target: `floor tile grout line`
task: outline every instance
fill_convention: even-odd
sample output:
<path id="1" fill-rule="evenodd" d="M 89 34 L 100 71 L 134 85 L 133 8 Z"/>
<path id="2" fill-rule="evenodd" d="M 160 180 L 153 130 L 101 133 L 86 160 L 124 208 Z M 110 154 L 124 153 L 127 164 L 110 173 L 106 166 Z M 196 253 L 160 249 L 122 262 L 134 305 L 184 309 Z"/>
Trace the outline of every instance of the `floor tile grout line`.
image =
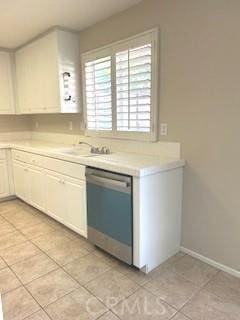
<path id="1" fill-rule="evenodd" d="M 77 281 L 80 286 L 90 294 L 96 298 L 99 302 L 105 306 L 105 305 L 99 297 L 98 297 L 94 294 L 87 288 L 84 286 L 88 283 L 94 280 L 96 280 L 96 279 L 110 270 L 111 270 L 111 268 L 105 271 L 100 275 L 84 284 L 82 284 L 76 279 L 66 270 L 63 269 L 65 272 L 75 280 Z M 110 310 L 109 308 L 106 309 Z"/>
<path id="2" fill-rule="evenodd" d="M 191 302 L 189 301 L 192 301 L 201 291 L 206 290 L 205 287 L 216 275 L 222 271 L 220 270 L 219 269 L 217 273 L 216 271 L 216 274 L 215 274 L 209 279 L 208 280 L 204 285 L 199 288 L 200 289 L 196 291 L 186 302 L 179 310 L 179 312 L 183 313 L 185 315 L 182 311 L 187 304 Z"/>
<path id="3" fill-rule="evenodd" d="M 8 267 L 13 273 L 19 281 L 21 285 L 19 285 L 19 287 L 7 292 L 10 292 L 19 288 L 22 287 L 26 290 L 29 294 L 39 306 L 41 308 L 38 311 L 41 309 L 45 311 L 43 312 L 46 312 L 44 308 L 47 306 L 42 307 L 40 304 L 28 289 L 27 286 L 30 282 L 26 284 L 24 284 L 18 276 L 11 267 L 11 266 L 7 264 Z M 75 288 L 67 294 L 66 295 L 67 295 L 78 289 L 79 288 Z M 60 298 L 53 302 L 51 303 L 53 303 L 64 297 L 65 295 Z M 61 267 L 57 264 L 59 267 L 59 271 L 61 269 L 64 271 L 62 267 Z M 56 263 L 52 258 L 47 255 L 52 261 Z M 41 252 L 47 254 L 44 251 L 39 248 Z M 46 274 L 38 278 L 39 279 L 46 275 Z M 25 319 L 29 316 L 33 315 L 31 314 L 32 315 L 28 315 Z M 13 225 L 13 226 L 15 229 L 17 228 Z M 34 244 L 32 241 L 28 241 L 30 242 Z M 71 277 L 73 281 L 75 279 Z M 33 281 L 37 280 L 38 279 L 34 279 Z M 19 232 L 22 234 L 22 233 L 20 230 Z M 55 269 L 55 271 L 58 270 L 58 269 Z M 49 273 L 51 273 L 50 271 Z M 24 320 L 23 318 L 22 320 Z"/>
<path id="4" fill-rule="evenodd" d="M 157 297 L 156 295 L 155 295 L 143 286 L 147 284 L 141 285 L 132 279 L 122 272 L 118 270 L 116 270 L 117 266 L 112 266 L 108 265 L 110 269 L 106 270 L 105 272 L 100 275 L 101 276 L 105 273 L 112 269 L 117 271 L 123 275 L 125 277 L 132 281 L 139 286 L 134 292 L 129 295 L 125 297 L 120 301 L 119 301 L 117 305 L 123 301 L 127 299 L 137 292 L 139 290 L 142 288 L 143 288 L 150 293 Z M 96 280 L 99 276 L 90 280 L 83 285 L 75 278 L 64 269 L 63 266 L 62 266 L 57 263 L 58 267 L 67 273 L 73 280 L 77 281 L 78 284 L 86 290 L 93 296 L 99 300 L 103 305 L 107 307 L 103 302 L 103 301 L 96 296 L 84 286 L 90 282 Z M 161 299 L 161 300 L 175 310 L 176 312 L 174 315 L 178 312 L 175 307 L 172 306 L 165 301 Z M 42 249 L 38 247 L 38 248 L 52 260 L 55 262 L 51 257 L 46 254 L 48 253 L 42 250 Z M 103 261 L 105 259 L 98 258 L 100 257 L 95 257 L 98 259 Z M 178 257 L 180 258 L 176 260 L 178 261 L 184 257 L 183 255 L 183 257 Z M 60 299 L 64 297 L 65 295 L 64 296 L 56 300 L 55 302 Z M 34 244 L 34 243 L 30 239 L 28 240 Z M 38 278 L 39 279 L 44 276 L 46 275 L 46 274 Z M 150 282 L 153 279 L 149 279 Z M 90 253 L 85 256 L 92 254 Z M 34 279 L 33 281 L 37 280 L 38 279 Z M 21 233 L 21 229 L 19 232 Z M 55 269 L 55 271 L 57 270 L 59 269 Z M 67 295 L 71 293 L 66 294 Z M 49 272 L 50 273 L 53 271 Z"/>
<path id="5" fill-rule="evenodd" d="M 93 296 L 99 301 L 102 303 L 103 302 L 96 297 L 96 296 L 91 293 L 82 285 L 70 274 L 58 263 L 47 254 L 48 253 L 42 250 L 42 249 L 38 247 L 42 253 L 43 253 L 47 256 L 54 262 L 59 266 L 59 269 L 55 269 L 55 271 L 60 269 L 66 273 L 67 273 L 69 277 L 73 280 L 78 283 L 79 287 L 74 289 L 70 292 L 65 295 L 64 295 L 55 301 L 46 306 L 43 307 L 38 303 L 44 311 L 48 314 L 45 308 L 50 305 L 57 302 L 59 300 L 70 294 L 76 290 L 77 290 L 81 287 L 91 294 Z M 38 278 L 39 279 L 45 276 L 46 274 Z M 88 255 L 92 254 L 90 252 L 86 255 Z M 69 239 L 71 241 L 75 241 L 70 239 Z M 31 239 L 30 242 L 32 242 Z M 33 280 L 34 281 L 38 279 Z M 23 285 L 24 287 L 26 286 L 24 285 Z M 105 306 L 104 303 L 103 305 Z M 49 273 L 51 273 L 50 271 Z"/>
<path id="6" fill-rule="evenodd" d="M 13 224 L 14 223 L 6 218 L 7 217 L 1 216 L 4 220 L 12 226 L 18 231 L 22 233 L 21 230 L 21 228 L 20 228 Z M 40 219 L 39 217 L 40 221 L 31 225 L 28 225 L 28 227 L 32 227 L 36 225 L 40 224 L 44 222 L 45 217 L 40 217 Z M 36 217 L 35 214 L 32 213 L 27 211 L 27 207 L 26 210 L 26 212 L 30 214 L 34 217 Z M 33 210 L 38 210 L 33 207 L 30 208 L 33 208 Z M 37 214 L 42 214 L 38 209 L 39 213 Z M 30 205 L 28 206 L 30 207 Z"/>
<path id="7" fill-rule="evenodd" d="M 48 316 L 50 320 L 55 320 L 53 318 L 49 316 L 43 308 L 41 308 L 41 309 L 27 316 L 20 320 L 27 320 L 28 318 L 33 316 L 41 311 L 42 311 Z"/>
<path id="8" fill-rule="evenodd" d="M 11 248 L 25 244 L 27 242 L 31 243 L 35 247 L 41 251 L 41 249 L 34 243 L 29 239 L 27 239 L 25 235 L 20 231 L 16 229 L 20 234 L 26 238 L 26 241 L 21 242 L 18 244 L 16 244 L 12 246 L 2 249 L 3 250 L 9 250 Z M 20 262 L 26 259 L 22 259 L 18 261 L 13 264 L 10 265 L 4 258 L 4 256 L 3 258 L 1 254 L 0 256 L 8 266 L 10 266 Z M 35 256 L 35 254 L 32 256 L 28 258 L 31 258 Z M 40 253 L 36 253 L 37 256 Z"/>
<path id="9" fill-rule="evenodd" d="M 187 299 L 187 300 L 179 310 L 178 310 L 179 312 L 184 314 L 185 315 L 182 311 L 186 305 L 192 301 L 202 290 L 204 288 L 200 287 L 196 292 L 194 292 L 192 296 Z"/>
<path id="10" fill-rule="evenodd" d="M 210 289 L 206 288 L 209 283 L 213 280 L 214 280 L 215 277 L 218 277 L 216 276 L 223 272 L 222 270 L 218 270 L 220 271 L 212 277 L 204 286 L 204 287 L 201 289 L 206 291 L 210 294 L 213 295 L 218 298 L 222 300 L 226 300 L 227 301 L 231 300 L 232 297 L 231 295 L 231 298 L 224 298 L 218 294 L 209 290 Z"/>
<path id="11" fill-rule="evenodd" d="M 22 259 L 13 264 L 10 265 L 2 258 L 9 268 L 14 265 L 16 264 L 32 258 L 38 255 L 43 254 L 45 255 L 59 267 L 43 275 L 36 278 L 25 284 L 24 284 L 21 282 L 24 286 L 29 284 L 34 281 L 39 279 L 52 272 L 58 270 L 56 269 L 61 269 L 69 275 L 72 279 L 76 281 L 82 286 L 84 285 L 80 283 L 80 282 L 65 270 L 64 268 L 67 264 L 63 266 L 49 256 L 46 251 L 43 250 L 39 247 L 33 242 L 32 243 L 31 239 L 27 240 L 39 249 L 41 253 L 36 253 L 36 255 L 31 256 L 26 259 Z M 80 258 L 83 258 L 93 253 L 91 252 L 87 251 L 89 252 L 85 255 Z M 77 239 L 74 240 L 69 238 L 71 242 L 77 241 Z M 95 256 L 96 258 L 97 259 L 102 260 L 101 258 Z M 109 268 L 106 272 L 110 270 L 112 268 L 108 265 L 110 269 Z M 95 279 L 97 278 L 95 278 L 84 284 L 86 284 Z M 22 233 L 21 231 L 18 232 Z M 88 250 L 86 249 L 85 249 L 86 251 Z M 13 272 L 12 268 L 11 269 Z M 48 251 L 50 251 L 49 249 Z M 15 275 L 15 272 L 14 273 Z"/>
<path id="12" fill-rule="evenodd" d="M 137 290 L 132 293 L 127 297 L 117 303 L 115 307 L 116 307 L 121 304 L 124 300 L 128 299 L 139 291 L 143 289 L 152 295 L 156 298 L 158 298 L 164 303 L 169 306 L 169 307 L 175 311 L 175 312 L 172 317 L 167 320 L 173 319 L 171 318 L 174 317 L 179 311 L 174 307 L 167 302 L 162 299 L 158 296 L 154 294 L 145 288 L 139 285 L 140 286 Z M 117 315 L 114 311 L 114 309 L 109 309 L 115 314 L 113 315 Z"/>
<path id="13" fill-rule="evenodd" d="M 108 306 L 106 306 L 104 302 L 97 296 L 86 287 L 86 285 L 92 281 L 93 281 L 102 276 L 106 273 L 114 269 L 112 266 L 108 265 L 109 267 L 110 268 L 99 275 L 95 277 L 87 282 L 83 284 L 82 284 L 67 271 L 68 270 L 63 269 L 66 273 L 79 283 L 80 286 L 84 289 L 92 296 L 93 296 L 102 304 L 109 310 L 105 312 L 112 311 Z M 124 297 L 121 301 L 120 300 L 117 304 L 128 298 L 133 294 L 139 290 L 140 289 L 140 285 L 139 288 L 135 289 L 137 290 L 135 291 L 128 296 Z M 96 257 L 97 259 L 102 260 L 101 258 L 97 257 Z M 101 315 L 98 319 L 104 315 Z"/>
<path id="14" fill-rule="evenodd" d="M 191 280 L 185 276 L 178 272 L 173 270 L 173 269 L 170 268 L 169 271 L 182 278 L 186 281 L 189 281 L 190 282 L 197 287 L 203 288 L 201 287 L 205 286 L 205 282 L 202 284 L 197 283 L 192 280 Z M 208 278 L 207 283 L 209 280 Z M 215 276 L 215 275 L 216 274 L 212 275 Z M 210 279 L 212 278 L 211 276 Z"/>
<path id="15" fill-rule="evenodd" d="M 159 298 L 162 302 L 166 304 L 170 307 L 174 309 L 177 313 L 178 312 L 180 311 L 174 306 L 170 304 L 166 301 L 161 298 L 156 294 L 155 294 L 152 292 L 147 288 L 141 287 L 144 289 L 149 293 L 155 297 L 155 298 Z"/>
<path id="16" fill-rule="evenodd" d="M 156 297 L 160 298 L 160 299 L 171 307 L 178 311 L 179 313 L 185 305 L 198 293 L 202 290 L 202 287 L 196 286 L 195 284 L 196 290 L 197 291 L 194 291 L 192 295 L 188 298 L 181 308 L 179 308 L 179 309 L 174 306 L 170 304 L 166 301 L 162 299 L 155 293 L 153 292 L 143 285 L 143 288 Z M 188 279 L 183 278 L 186 280 Z"/>
<path id="17" fill-rule="evenodd" d="M 26 283 L 23 283 L 21 279 L 21 283 L 25 286 L 27 286 L 33 282 L 40 279 L 45 276 L 51 273 L 52 272 L 56 271 L 60 269 L 58 265 L 56 268 L 38 277 L 33 279 L 30 281 Z M 10 265 L 9 267 L 14 273 L 15 275 L 15 273 L 11 267 Z M 19 276 L 18 277 L 20 280 Z M 35 255 L 34 257 L 36 257 Z"/>
<path id="18" fill-rule="evenodd" d="M 187 320 L 191 320 L 193 319 L 189 318 L 190 317 L 186 315 L 181 312 L 178 311 L 178 312 L 173 315 L 169 320 L 174 320 L 174 316 L 175 318 L 177 315 L 181 315 L 184 316 Z"/>
<path id="19" fill-rule="evenodd" d="M 24 243 L 29 241 L 28 240 L 25 236 L 24 236 L 26 239 L 26 241 L 21 242 L 18 244 L 13 245 L 5 248 L 0 249 L 0 251 L 3 250 L 9 250 L 11 248 Z M 12 232 L 7 234 L 11 234 L 15 232 L 19 232 L 22 236 L 22 233 L 18 231 L 14 225 L 10 223 L 9 224 L 13 227 L 14 227 L 15 230 Z M 4 261 L 7 265 L 8 265 L 8 264 L 2 256 L 0 254 L 0 256 Z"/>
<path id="20" fill-rule="evenodd" d="M 30 242 L 34 245 L 37 246 L 38 249 L 50 259 L 55 263 L 58 265 L 59 269 L 61 269 L 65 272 L 75 281 L 77 281 L 78 284 L 82 286 L 77 279 L 76 279 L 64 269 L 64 266 L 60 265 L 58 262 L 51 258 L 52 257 L 48 255 L 47 252 L 51 250 L 45 251 L 43 250 L 39 247 L 30 239 L 29 242 Z M 68 237 L 70 243 L 70 241 L 77 241 L 77 239 L 73 240 Z M 88 252 L 89 253 L 84 256 L 82 257 L 84 257 L 91 254 L 91 252 L 90 252 L 86 249 Z M 34 281 L 41 278 L 42 277 L 46 275 L 46 274 L 42 276 L 39 277 L 39 278 L 32 280 Z M 97 257 L 95 257 L 98 259 L 101 259 Z M 32 281 L 28 283 L 26 284 L 28 284 L 32 282 Z M 50 273 L 53 271 L 48 272 Z M 80 234 L 79 237 L 81 237 Z"/>
<path id="21" fill-rule="evenodd" d="M 131 280 L 140 286 L 144 287 L 148 283 L 153 280 L 157 278 L 158 277 L 158 273 L 150 279 L 145 282 L 142 284 L 141 284 L 135 280 L 129 275 L 120 270 L 116 269 L 119 267 L 117 266 L 112 267 L 117 271 L 121 273 L 129 279 Z M 141 272 L 140 269 L 139 272 Z"/>
<path id="22" fill-rule="evenodd" d="M 122 275 L 132 281 L 139 286 L 134 292 L 129 295 L 125 297 L 120 301 L 119 301 L 117 305 L 119 304 L 130 297 L 142 288 L 147 289 L 143 286 L 147 283 L 144 283 L 144 285 L 142 285 L 138 283 L 133 279 L 119 270 L 117 270 L 117 266 L 110 266 L 108 263 L 109 269 L 105 271 L 102 275 L 112 269 L 113 270 L 115 270 L 122 274 Z M 98 276 L 95 278 L 90 280 L 86 283 L 83 285 L 76 279 L 64 269 L 61 265 L 57 263 L 57 264 L 59 267 L 59 269 L 61 269 L 66 272 L 69 276 L 78 282 L 81 287 L 82 287 L 93 296 L 98 300 L 105 306 L 109 309 L 103 302 L 103 301 L 96 296 L 90 291 L 85 287 L 86 284 L 97 279 L 99 277 Z M 47 252 L 38 247 L 40 250 L 52 260 L 56 263 L 52 258 L 47 255 Z M 102 261 L 104 260 L 104 259 L 97 257 L 96 258 Z M 173 308 L 176 312 L 173 316 L 178 312 L 176 309 L 177 308 Z M 56 300 L 54 303 L 65 296 L 64 294 L 64 296 Z M 35 245 L 31 240 L 33 239 L 29 239 L 29 241 L 33 243 Z M 45 308 L 46 306 L 43 307 L 40 305 L 41 308 Z M 86 256 L 92 253 L 88 252 L 90 253 L 84 256 Z M 78 290 L 76 289 L 72 291 L 71 292 Z M 172 306 L 167 303 L 171 308 Z M 153 279 L 149 279 L 150 282 Z M 22 233 L 21 230 L 18 232 Z M 73 241 L 75 240 L 71 239 L 69 239 Z M 38 278 L 39 280 L 42 276 Z M 36 280 L 38 279 L 34 279 L 33 281 Z M 26 289 L 25 285 L 23 285 Z M 162 300 L 162 301 L 166 303 L 166 302 Z M 66 294 L 67 295 L 71 293 Z M 182 258 L 184 257 L 179 257 Z M 49 272 L 50 273 L 53 271 Z M 43 275 L 44 276 L 47 274 Z M 102 315 L 99 317 L 100 318 Z"/>
<path id="23" fill-rule="evenodd" d="M 23 285 L 18 287 L 18 288 L 23 287 L 29 294 L 40 307 L 40 309 L 44 310 L 46 312 L 44 308 L 45 308 L 51 304 L 54 303 L 65 296 L 66 296 L 76 290 L 80 288 L 76 288 L 72 290 L 67 294 L 66 294 L 58 299 L 57 299 L 51 303 L 45 306 L 42 306 L 32 294 L 30 290 L 27 287 L 27 286 L 29 283 L 27 285 L 23 284 L 21 280 L 13 270 L 11 269 L 12 271 L 21 283 Z M 29 316 L 33 315 L 31 314 L 29 315 L 27 316 Z M 42 277 L 37 278 L 39 279 Z M 60 267 L 59 269 L 61 269 Z M 49 273 L 51 273 L 50 271 Z M 37 280 L 36 278 L 35 280 Z M 36 313 L 35 311 L 34 313 Z M 22 320 L 24 320 L 23 318 Z"/>
<path id="24" fill-rule="evenodd" d="M 21 244 L 23 244 L 27 242 L 28 242 L 27 238 L 26 241 L 20 242 L 19 244 L 11 245 L 11 246 L 0 249 L 1 250 L 7 250 Z M 1 254 L 0 257 L 2 257 Z M 4 259 L 4 258 L 3 257 L 3 259 Z"/>
<path id="25" fill-rule="evenodd" d="M 21 287 L 23 287 L 33 299 L 37 304 L 40 308 L 38 311 L 41 309 L 42 309 L 42 307 L 39 303 L 34 297 L 28 289 L 22 282 L 20 278 L 19 279 L 18 275 L 14 272 L 15 271 L 10 268 L 11 270 L 15 275 L 22 285 Z M 29 316 L 32 315 L 31 313 Z"/>
<path id="26" fill-rule="evenodd" d="M 161 300 L 162 301 L 179 312 L 181 313 L 181 311 L 185 306 L 186 304 L 190 302 L 190 300 L 194 298 L 202 289 L 203 291 L 204 286 L 214 278 L 220 271 L 219 269 L 218 272 L 208 279 L 207 283 L 206 283 L 202 286 L 198 285 L 192 281 L 186 278 L 170 269 L 170 271 L 180 276 L 184 279 L 191 282 L 197 289 L 193 294 L 184 304 L 180 309 L 178 309 L 170 304 L 164 300 L 160 298 Z M 146 283 L 141 286 L 150 293 L 154 295 L 154 296 L 159 298 L 159 296 L 150 291 L 146 286 L 150 281 L 155 280 L 160 276 L 161 271 L 160 269 L 159 273 L 155 279 L 151 279 Z M 184 255 L 185 256 L 181 257 L 178 259 L 176 260 L 178 261 L 186 256 Z M 169 265 L 170 266 L 176 262 L 175 260 L 174 262 Z M 173 316 L 174 317 L 176 314 Z"/>
<path id="27" fill-rule="evenodd" d="M 64 269 L 64 266 L 58 263 L 47 254 L 47 251 L 44 251 L 40 248 L 34 243 L 33 244 L 32 239 L 27 238 L 21 231 L 22 230 L 17 229 L 16 226 L 3 217 L 2 217 L 5 221 L 11 225 L 12 225 L 15 230 L 12 232 L 16 231 L 20 232 L 25 238 L 34 245 L 45 255 L 53 261 L 59 268 L 57 268 L 49 272 L 50 273 L 59 269 L 61 269 L 65 272 L 74 280 L 80 285 L 80 287 L 72 290 L 72 291 L 53 302 L 54 303 L 66 296 L 70 294 L 74 291 L 79 289 L 81 287 L 91 294 L 93 296 L 99 300 L 105 307 L 105 305 L 101 300 L 85 287 L 85 285 L 92 281 L 97 279 L 99 276 L 95 278 L 90 280 L 86 283 L 83 285 L 76 279 Z M 186 278 L 180 274 L 171 270 L 172 272 L 193 283 L 198 289 L 186 302 L 170 319 L 174 318 L 177 313 L 184 314 L 185 316 L 185 314 L 181 312 L 185 305 L 189 303 L 201 290 L 208 290 L 205 288 L 208 284 L 208 283 L 212 281 L 221 271 L 217 269 L 218 271 L 211 277 L 202 285 L 200 286 L 194 282 Z M 123 272 L 122 272 L 116 268 L 119 266 L 114 266 L 109 264 L 104 261 L 104 258 L 99 257 L 95 257 L 103 261 L 108 265 L 110 269 L 109 269 L 100 275 L 101 276 L 110 270 L 115 270 L 119 272 L 124 276 L 134 282 L 140 287 L 137 289 L 132 293 L 128 296 L 122 299 L 117 305 L 134 294 L 139 290 L 143 288 L 152 294 L 157 297 L 158 296 L 154 294 L 144 286 L 154 278 L 150 279 L 145 283 L 144 284 L 140 284 L 129 276 Z M 8 263 L 3 259 L 3 260 L 10 269 L 16 276 L 19 280 L 22 285 L 29 293 L 33 298 L 36 302 L 36 300 L 17 276 Z M 80 258 L 83 258 L 93 253 L 84 248 L 89 253 L 85 255 Z M 176 308 L 172 306 L 165 301 L 161 299 L 161 300 L 175 310 L 176 310 Z M 79 239 L 75 239 L 68 237 L 70 241 L 76 241 Z M 46 306 L 42 307 L 39 303 L 41 309 L 45 311 Z M 100 315 L 98 319 L 108 312 L 107 310 L 104 314 Z M 39 279 L 47 274 L 43 274 L 45 275 L 39 277 L 39 278 L 33 280 L 33 281 Z M 181 260 L 184 256 L 178 258 L 177 261 Z M 53 226 L 54 230 L 54 231 L 51 232 L 58 231 Z M 219 296 L 214 293 L 212 293 L 216 296 Z M 46 221 L 42 221 L 46 223 L 48 222 Z M 6 248 L 7 249 L 12 247 L 13 246 Z M 38 225 L 40 222 L 39 223 L 33 225 Z M 25 240 L 24 242 L 21 243 L 25 243 Z M 74 259 L 77 260 L 78 258 Z M 72 260 L 70 263 L 73 262 Z M 14 290 L 18 288 L 13 289 Z M 29 259 L 31 258 L 30 256 Z M 160 270 L 159 273 L 161 272 Z M 117 315 L 116 316 L 119 318 Z"/>
<path id="28" fill-rule="evenodd" d="M 76 288 L 67 293 L 60 297 L 56 300 L 50 303 L 43 307 L 42 307 L 45 312 L 48 312 L 44 309 L 52 305 L 53 304 L 54 304 L 58 301 L 66 297 L 71 294 L 80 289 L 83 289 L 89 293 L 91 293 L 83 287 L 83 286 L 78 283 L 79 287 Z M 105 306 L 102 302 L 102 301 L 98 299 L 95 295 L 91 294 L 93 296 L 100 302 Z"/>
<path id="29" fill-rule="evenodd" d="M 94 320 L 101 320 L 101 318 L 108 314 L 110 311 L 117 319 L 121 320 L 121 318 L 120 318 L 114 313 L 110 310 L 106 311 L 105 313 L 101 315 L 97 318 Z"/>

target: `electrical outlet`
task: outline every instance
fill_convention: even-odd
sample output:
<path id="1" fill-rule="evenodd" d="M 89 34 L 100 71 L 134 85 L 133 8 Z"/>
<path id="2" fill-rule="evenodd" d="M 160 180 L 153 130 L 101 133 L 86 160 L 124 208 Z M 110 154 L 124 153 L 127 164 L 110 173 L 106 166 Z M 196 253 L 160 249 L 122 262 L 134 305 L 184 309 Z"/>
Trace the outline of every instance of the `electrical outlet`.
<path id="1" fill-rule="evenodd" d="M 72 131 L 73 129 L 73 122 L 71 121 L 69 121 L 69 130 Z"/>
<path id="2" fill-rule="evenodd" d="M 166 123 L 160 123 L 160 135 L 165 136 L 167 135 L 168 131 L 168 124 Z"/>
<path id="3" fill-rule="evenodd" d="M 39 128 L 39 124 L 36 120 L 35 125 L 35 129 L 38 129 Z"/>

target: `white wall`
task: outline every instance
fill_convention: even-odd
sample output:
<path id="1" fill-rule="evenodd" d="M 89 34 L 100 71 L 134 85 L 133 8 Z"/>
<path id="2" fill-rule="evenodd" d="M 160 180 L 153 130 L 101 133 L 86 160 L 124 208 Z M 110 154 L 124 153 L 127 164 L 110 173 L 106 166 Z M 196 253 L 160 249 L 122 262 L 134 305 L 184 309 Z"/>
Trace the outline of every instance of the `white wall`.
<path id="1" fill-rule="evenodd" d="M 184 176 L 183 229 L 183 246 L 235 269 L 240 270 L 240 202 L 239 197 L 240 165 L 240 150 L 239 146 L 240 126 L 240 0 L 146 0 L 138 5 L 90 28 L 80 33 L 80 38 L 82 51 L 86 51 L 129 36 L 159 25 L 161 37 L 159 98 L 160 96 L 160 121 L 168 123 L 169 127 L 168 141 L 180 141 L 182 145 L 182 155 L 188 162 Z M 66 123 L 64 119 L 56 117 L 54 123 L 54 130 L 66 131 Z M 51 127 L 41 118 L 39 130 L 52 131 Z M 76 123 L 81 118 L 76 114 Z"/>
<path id="2" fill-rule="evenodd" d="M 184 174 L 183 234 L 182 245 L 190 249 L 235 269 L 240 270 L 240 256 L 239 252 L 240 238 L 240 202 L 239 197 L 240 165 L 240 150 L 239 146 L 240 126 L 240 1 L 236 0 L 145 0 L 144 2 L 126 12 L 115 16 L 81 33 L 81 49 L 85 51 L 148 29 L 159 25 L 161 35 L 160 72 L 160 84 L 159 88 L 160 102 L 160 121 L 169 123 L 168 141 L 180 141 L 182 145 L 182 156 L 189 161 Z"/>

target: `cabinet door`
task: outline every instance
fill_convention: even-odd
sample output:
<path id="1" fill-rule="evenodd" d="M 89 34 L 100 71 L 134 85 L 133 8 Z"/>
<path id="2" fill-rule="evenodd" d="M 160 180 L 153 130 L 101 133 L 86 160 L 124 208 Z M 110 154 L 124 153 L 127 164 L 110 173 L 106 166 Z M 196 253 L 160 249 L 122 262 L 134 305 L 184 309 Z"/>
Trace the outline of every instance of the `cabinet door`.
<path id="1" fill-rule="evenodd" d="M 10 53 L 4 52 L 0 52 L 0 105 L 0 114 L 11 114 L 15 113 L 14 106 L 14 102 L 13 83 L 12 62 Z"/>
<path id="2" fill-rule="evenodd" d="M 18 113 L 31 113 L 32 101 L 33 93 L 35 90 L 34 83 L 33 70 L 35 63 L 33 63 L 34 56 L 32 56 L 31 47 L 26 47 L 16 52 L 16 68 L 17 90 L 17 104 L 18 108 L 17 109 Z"/>
<path id="3" fill-rule="evenodd" d="M 41 111 L 45 113 L 49 113 L 60 112 L 60 95 L 59 80 L 58 76 L 59 72 L 58 67 L 58 56 L 57 39 L 55 33 L 50 33 L 44 37 L 39 40 L 39 60 L 38 58 L 39 64 L 38 63 L 39 69 L 39 82 L 41 85 L 44 109 Z"/>
<path id="4" fill-rule="evenodd" d="M 39 74 L 41 72 L 40 57 L 40 49 L 37 41 L 30 44 L 16 52 L 16 71 L 17 83 L 18 105 L 19 113 L 29 114 L 36 113 L 40 113 L 43 109 L 43 104 L 42 85 L 41 80 Z"/>
<path id="5" fill-rule="evenodd" d="M 0 198 L 3 198 L 9 196 L 9 188 L 8 171 L 7 164 L 6 160 L 0 160 Z"/>
<path id="6" fill-rule="evenodd" d="M 14 160 L 13 167 L 14 177 L 15 191 L 16 195 L 20 198 L 27 202 L 29 201 L 29 180 L 28 169 L 27 169 L 25 164 L 15 161 Z"/>
<path id="7" fill-rule="evenodd" d="M 65 190 L 63 182 L 63 176 L 59 175 L 60 174 L 50 172 L 46 172 L 45 179 L 46 204 L 46 212 L 55 219 L 61 222 L 65 221 L 65 216 L 66 212 L 65 207 L 65 197 L 64 190 Z"/>
<path id="8" fill-rule="evenodd" d="M 86 237 L 87 236 L 87 232 L 86 209 L 86 185 L 85 181 L 77 180 L 68 178 L 64 180 L 65 191 L 66 211 L 66 218 L 65 224 L 75 231 L 82 235 Z"/>
<path id="9" fill-rule="evenodd" d="M 31 205 L 39 209 L 40 210 L 45 211 L 45 176 L 43 170 L 43 169 L 36 167 L 29 167 L 28 171 L 29 175 L 29 201 Z"/>
<path id="10" fill-rule="evenodd" d="M 55 33 L 51 33 L 35 41 L 16 52 L 17 87 L 19 111 L 21 113 L 51 113 L 60 111 L 60 93 L 58 75 L 58 62 L 57 41 Z"/>
<path id="11" fill-rule="evenodd" d="M 36 42 L 31 43 L 28 48 L 28 54 L 31 66 L 30 69 L 29 79 L 26 81 L 30 81 L 31 89 L 30 93 L 29 91 L 28 93 L 28 97 L 30 108 L 30 112 L 31 114 L 36 113 L 41 113 L 44 107 L 41 77 L 40 78 L 41 70 L 41 60 L 40 51 L 41 49 L 37 40 Z"/>

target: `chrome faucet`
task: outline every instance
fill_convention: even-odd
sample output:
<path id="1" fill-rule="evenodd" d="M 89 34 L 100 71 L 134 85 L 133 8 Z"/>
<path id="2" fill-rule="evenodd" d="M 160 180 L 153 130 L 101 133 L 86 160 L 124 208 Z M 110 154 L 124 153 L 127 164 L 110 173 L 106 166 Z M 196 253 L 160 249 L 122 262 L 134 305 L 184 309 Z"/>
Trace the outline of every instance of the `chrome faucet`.
<path id="1" fill-rule="evenodd" d="M 79 144 L 82 145 L 86 145 L 90 147 L 91 147 L 91 153 L 100 154 L 108 154 L 110 153 L 110 149 L 106 147 L 105 146 L 100 148 L 98 147 L 93 146 L 93 145 L 86 142 L 84 142 L 80 141 Z"/>

